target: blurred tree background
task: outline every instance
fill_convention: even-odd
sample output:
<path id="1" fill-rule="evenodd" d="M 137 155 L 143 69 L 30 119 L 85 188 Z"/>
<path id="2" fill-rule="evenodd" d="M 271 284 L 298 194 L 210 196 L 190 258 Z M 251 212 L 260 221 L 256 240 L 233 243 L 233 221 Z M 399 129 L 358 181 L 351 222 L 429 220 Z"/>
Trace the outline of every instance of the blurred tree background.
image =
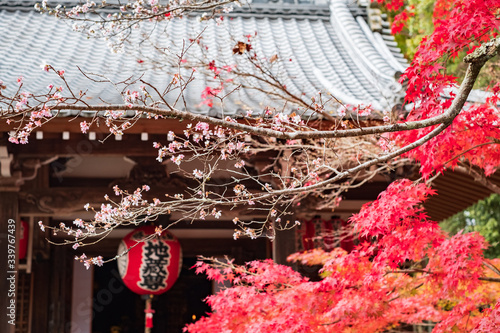
<path id="1" fill-rule="evenodd" d="M 480 201 L 467 209 L 444 221 L 440 224 L 443 229 L 448 232 L 454 234 L 463 229 L 466 232 L 478 231 L 490 243 L 490 247 L 485 253 L 486 258 L 496 258 L 500 257 L 500 195 L 494 194 L 484 200 Z"/>
<path id="2" fill-rule="evenodd" d="M 395 34 L 396 41 L 407 59 L 411 61 L 416 53 L 417 49 L 423 38 L 433 32 L 435 26 L 439 21 L 439 16 L 446 12 L 447 0 L 406 0 L 406 9 L 409 15 L 405 26 L 400 33 Z M 497 56 L 490 60 L 482 70 L 481 74 L 475 85 L 475 89 L 482 89 L 490 86 L 492 87 L 500 82 L 500 56 Z M 455 73 L 457 77 L 464 77 L 465 71 L 467 66 L 462 60 L 466 53 L 464 52 L 459 52 L 456 58 L 443 59 L 448 63 L 446 67 L 448 72 Z M 390 21 L 392 21 L 398 12 L 387 12 Z"/>

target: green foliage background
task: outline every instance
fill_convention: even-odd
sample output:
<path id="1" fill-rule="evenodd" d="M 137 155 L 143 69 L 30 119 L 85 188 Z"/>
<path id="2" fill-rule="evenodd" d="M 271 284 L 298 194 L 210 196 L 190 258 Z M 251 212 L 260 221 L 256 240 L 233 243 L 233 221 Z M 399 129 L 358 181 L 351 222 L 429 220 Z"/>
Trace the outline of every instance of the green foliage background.
<path id="1" fill-rule="evenodd" d="M 413 6 L 415 15 L 409 18 L 405 29 L 399 34 L 395 36 L 397 42 L 403 53 L 407 59 L 412 60 L 418 47 L 424 36 L 431 34 L 434 29 L 433 21 L 432 17 L 433 13 L 435 0 L 407 0 L 407 6 Z M 394 17 L 394 13 L 388 15 Z"/>

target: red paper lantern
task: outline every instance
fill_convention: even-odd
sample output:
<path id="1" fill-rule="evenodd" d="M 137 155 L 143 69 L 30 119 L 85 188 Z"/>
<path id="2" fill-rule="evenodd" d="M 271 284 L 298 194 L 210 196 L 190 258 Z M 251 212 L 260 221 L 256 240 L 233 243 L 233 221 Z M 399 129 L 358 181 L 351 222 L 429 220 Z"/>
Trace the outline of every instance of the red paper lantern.
<path id="1" fill-rule="evenodd" d="M 132 291 L 138 294 L 144 295 L 148 294 L 157 295 L 164 293 L 171 288 L 179 276 L 182 262 L 182 253 L 180 244 L 174 235 L 164 230 L 160 237 L 156 235 L 152 238 L 143 242 L 139 242 L 149 236 L 155 234 L 155 226 L 143 226 L 136 229 L 124 237 L 118 249 L 118 255 L 122 254 L 125 250 L 130 249 L 128 253 L 118 258 L 118 268 L 122 279 L 126 286 Z"/>

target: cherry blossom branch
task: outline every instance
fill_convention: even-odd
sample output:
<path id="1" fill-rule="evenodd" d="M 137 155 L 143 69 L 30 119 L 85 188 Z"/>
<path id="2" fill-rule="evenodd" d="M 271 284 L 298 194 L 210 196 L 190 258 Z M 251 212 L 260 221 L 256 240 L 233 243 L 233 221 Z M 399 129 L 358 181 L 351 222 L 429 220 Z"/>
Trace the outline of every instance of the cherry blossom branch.
<path id="1" fill-rule="evenodd" d="M 21 91 L 22 81 L 14 97 L 10 98 L 0 94 L 0 102 L 7 107 L 0 109 L 0 116 L 6 118 L 21 117 L 17 131 L 22 143 L 33 129 L 49 121 L 62 110 L 87 111 L 96 112 L 90 124 L 82 122 L 82 131 L 86 132 L 97 118 L 97 114 L 104 110 L 104 117 L 112 135 L 122 134 L 142 117 L 164 117 L 193 120 L 198 123 L 192 128 L 186 128 L 183 139 L 174 133 L 169 133 L 169 145 L 154 144 L 159 152 L 158 161 L 168 156 L 177 166 L 183 161 L 201 160 L 204 170 L 196 170 L 188 177 L 196 182 L 194 186 L 188 186 L 185 193 L 178 193 L 163 200 L 145 200 L 141 194 L 150 187 L 139 188 L 132 193 L 116 188 L 114 193 L 122 198 L 118 203 L 106 198 L 109 203 L 94 211 L 95 219 L 90 222 L 75 220 L 76 229 L 62 225 L 52 228 L 56 232 L 62 231 L 75 238 L 71 243 L 78 247 L 91 237 L 103 238 L 113 229 L 121 225 L 134 224 L 156 219 L 160 215 L 174 211 L 183 215 L 182 220 L 204 219 L 209 216 L 218 219 L 221 215 L 220 207 L 250 206 L 253 211 L 261 210 L 267 212 L 262 220 L 242 221 L 237 217 L 233 220 L 240 229 L 234 236 L 247 235 L 253 238 L 263 235 L 274 235 L 275 224 L 287 215 L 292 203 L 304 197 L 307 193 L 331 191 L 331 197 L 335 200 L 345 188 L 353 184 L 342 185 L 337 183 L 349 177 L 355 178 L 368 168 L 381 165 L 428 142 L 446 129 L 462 109 L 482 66 L 500 49 L 500 37 L 475 50 L 464 60 L 469 63 L 464 80 L 450 107 L 441 115 L 422 120 L 386 125 L 319 131 L 296 115 L 288 115 L 266 109 L 264 117 L 254 118 L 247 116 L 237 121 L 229 117 L 218 119 L 181 110 L 175 106 L 181 100 L 185 107 L 184 92 L 192 77 L 183 78 L 180 72 L 180 63 L 184 53 L 179 56 L 178 73 L 163 92 L 146 82 L 140 93 L 129 89 L 137 80 L 131 78 L 119 83 L 113 83 L 101 76 L 102 81 L 114 84 L 126 104 L 90 105 L 82 100 L 86 93 L 75 94 L 68 86 L 63 73 L 49 66 L 43 69 L 56 72 L 71 93 L 68 97 L 61 96 L 62 88 L 50 88 L 48 94 L 35 96 Z M 250 153 L 250 146 L 245 143 L 245 136 L 258 135 L 268 138 L 291 140 L 319 140 L 302 149 L 303 165 L 304 176 L 270 173 L 254 176 L 244 166 L 245 154 Z M 410 143 L 380 156 L 368 154 L 354 163 L 315 166 L 316 156 L 320 156 L 331 149 L 334 155 L 340 139 L 424 128 L 438 125 L 428 133 Z M 234 163 L 234 167 L 242 171 L 227 169 L 234 178 L 219 186 L 208 183 L 221 161 L 227 158 Z M 271 73 L 260 67 L 268 82 L 280 88 L 279 80 Z M 163 96 L 176 89 L 180 92 L 175 102 L 171 105 Z M 263 190 L 247 189 L 242 181 L 250 181 L 260 186 Z M 307 104 L 300 99 L 295 101 L 306 108 L 319 109 L 311 104 Z M 276 188 L 262 181 L 266 177 L 271 177 Z M 283 221 L 285 229 L 297 224 Z M 125 111 L 134 111 L 132 116 L 127 117 Z M 322 171 L 322 178 L 313 174 Z M 226 193 L 231 186 L 234 194 Z M 283 145 L 283 151 L 292 149 Z M 318 149 L 311 148 L 319 142 Z"/>
<path id="2" fill-rule="evenodd" d="M 147 208 L 148 214 L 153 217 L 162 212 L 176 208 L 185 211 L 190 207 L 194 209 L 187 216 L 194 218 L 199 211 L 204 212 L 208 209 L 213 208 L 212 214 L 217 215 L 218 213 L 216 206 L 231 206 L 244 205 L 248 204 L 249 200 L 263 203 L 267 201 L 276 203 L 279 197 L 283 202 L 286 197 L 303 192 L 308 192 L 319 189 L 323 190 L 328 189 L 330 185 L 371 166 L 389 161 L 393 158 L 401 155 L 423 144 L 436 136 L 447 128 L 451 123 L 455 115 L 459 113 L 465 99 L 456 98 L 450 109 L 456 113 L 451 113 L 449 118 L 443 123 L 421 138 L 405 146 L 385 155 L 370 160 L 348 169 L 330 178 L 309 186 L 301 186 L 293 188 L 287 188 L 279 190 L 271 190 L 267 193 L 250 193 L 244 187 L 238 190 L 241 194 L 234 197 L 223 198 L 219 196 L 217 199 L 210 198 L 206 196 L 204 191 L 201 191 L 201 198 L 184 199 L 181 195 L 173 201 L 165 203 L 157 202 L 151 206 L 146 201 L 141 201 Z M 141 200 L 140 193 L 136 191 L 132 197 L 128 193 L 125 199 L 124 216 L 113 214 L 113 227 L 120 225 L 134 217 L 138 217 L 144 213 L 145 209 L 142 208 L 134 212 L 126 210 L 131 208 L 128 204 L 129 201 L 139 202 Z M 478 63 L 472 63 L 470 67 L 460 91 L 470 91 L 471 87 L 470 81 L 475 79 L 481 66 L 475 65 Z M 249 232 L 251 236 L 256 235 L 253 230 L 244 227 L 245 232 Z M 208 134 L 208 124 L 199 128 Z M 266 225 L 265 221 L 260 230 Z M 459 97 L 463 94 L 459 92 Z M 117 212 L 120 214 L 120 208 Z"/>
<path id="3" fill-rule="evenodd" d="M 465 59 L 469 64 L 465 78 L 450 108 L 444 114 L 428 119 L 388 125 L 329 131 L 306 130 L 294 131 L 288 131 L 276 130 L 260 126 L 248 125 L 229 119 L 218 119 L 185 111 L 179 110 L 167 104 L 167 109 L 144 105 L 138 105 L 131 103 L 124 105 L 105 105 L 99 106 L 75 105 L 83 99 L 77 98 L 72 92 L 73 103 L 67 104 L 63 103 L 69 98 L 58 97 L 58 103 L 49 107 L 45 103 L 39 107 L 25 108 L 22 112 L 37 112 L 46 108 L 56 111 L 66 110 L 85 111 L 93 111 L 97 112 L 110 110 L 119 111 L 136 111 L 138 116 L 143 113 L 166 117 L 171 117 L 204 122 L 214 125 L 246 132 L 252 134 L 291 140 L 305 138 L 334 138 L 359 136 L 417 129 L 439 124 L 450 123 L 458 114 L 466 101 L 480 70 L 484 63 L 498 51 L 499 45 L 499 37 L 476 50 Z M 7 109 L 0 108 L 0 116 L 6 117 L 19 115 L 19 110 L 12 108 L 12 101 L 18 99 L 17 95 L 12 98 L 0 95 L 7 103 Z"/>
<path id="4" fill-rule="evenodd" d="M 172 107 L 168 110 L 155 107 L 132 105 L 110 104 L 111 105 L 93 106 L 67 105 L 58 105 L 51 107 L 51 110 L 60 111 L 66 110 L 83 111 L 93 111 L 98 112 L 111 110 L 118 111 L 135 111 L 153 114 L 165 117 L 174 117 L 174 118 L 208 123 L 215 126 L 220 126 L 245 132 L 249 134 L 272 137 L 279 139 L 291 140 L 304 139 L 353 137 L 393 132 L 406 131 L 428 127 L 450 121 L 451 115 L 457 112 L 452 112 L 424 120 L 388 125 L 374 126 L 360 128 L 329 131 L 316 130 L 312 131 L 288 132 L 282 132 L 266 128 L 261 128 L 236 122 L 215 118 L 194 113 L 187 111 L 177 110 Z M 4 109 L 0 109 L 1 115 L 3 116 L 16 114 L 8 112 Z"/>

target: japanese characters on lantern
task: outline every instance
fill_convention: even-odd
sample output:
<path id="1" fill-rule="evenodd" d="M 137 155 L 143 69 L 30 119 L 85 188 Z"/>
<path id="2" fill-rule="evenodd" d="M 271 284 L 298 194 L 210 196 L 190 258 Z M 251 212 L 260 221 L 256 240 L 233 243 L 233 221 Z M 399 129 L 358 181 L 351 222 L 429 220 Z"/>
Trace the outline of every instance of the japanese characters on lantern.
<path id="1" fill-rule="evenodd" d="M 120 245 L 118 251 L 119 255 L 128 249 L 128 253 L 118 258 L 118 266 L 121 277 L 126 286 L 135 293 L 143 295 L 148 294 L 158 295 L 164 293 L 172 287 L 179 275 L 182 262 L 182 256 L 180 244 L 174 235 L 166 231 L 162 232 L 161 236 L 155 235 L 155 226 L 142 226 L 125 236 Z M 144 241 L 143 240 L 152 234 L 154 236 Z"/>

